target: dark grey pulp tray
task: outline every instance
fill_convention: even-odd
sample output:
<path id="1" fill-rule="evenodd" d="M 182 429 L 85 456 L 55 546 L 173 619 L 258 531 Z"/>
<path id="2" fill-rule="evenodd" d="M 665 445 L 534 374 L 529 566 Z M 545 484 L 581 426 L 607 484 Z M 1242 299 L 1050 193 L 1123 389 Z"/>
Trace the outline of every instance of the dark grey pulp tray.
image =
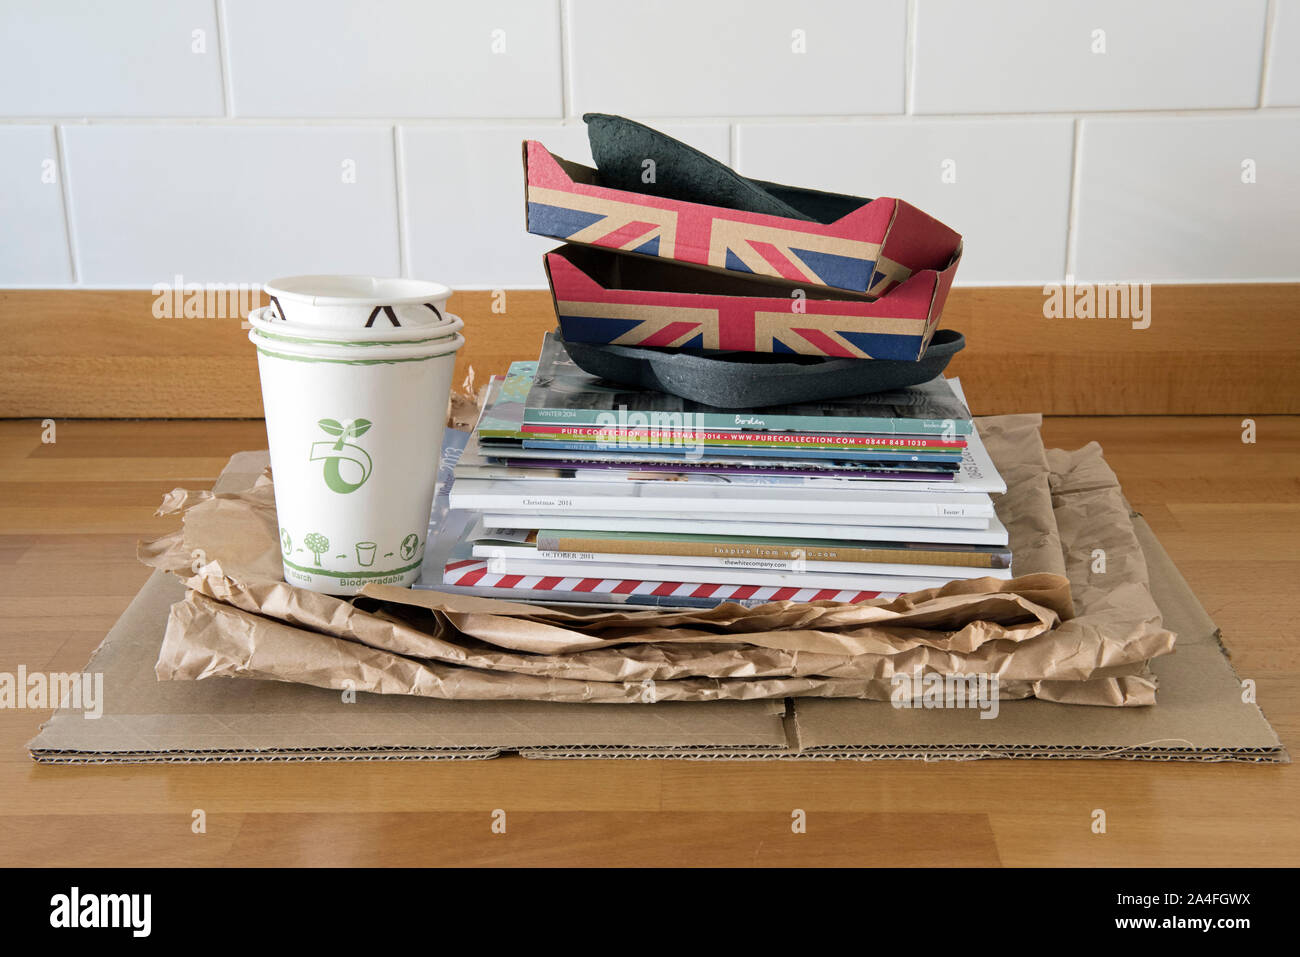
<path id="1" fill-rule="evenodd" d="M 924 356 L 918 360 L 859 359 L 796 355 L 718 351 L 675 350 L 578 342 L 563 342 L 573 362 L 586 372 L 625 385 L 665 392 L 718 408 L 747 408 L 804 403 L 888 391 L 925 382 L 941 375 L 953 356 L 965 346 L 963 335 L 951 330 L 937 330 Z"/>

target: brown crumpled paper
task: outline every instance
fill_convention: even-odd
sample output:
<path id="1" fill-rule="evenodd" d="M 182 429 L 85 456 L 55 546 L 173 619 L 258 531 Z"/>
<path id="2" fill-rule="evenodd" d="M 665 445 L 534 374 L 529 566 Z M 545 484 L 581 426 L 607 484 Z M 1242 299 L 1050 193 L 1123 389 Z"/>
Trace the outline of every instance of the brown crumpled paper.
<path id="1" fill-rule="evenodd" d="M 461 698 L 520 698 L 565 701 L 701 700 L 812 695 L 888 698 L 895 673 L 998 674 L 1000 696 L 1122 706 L 1154 703 L 1155 684 L 1145 661 L 1174 647 L 1147 589 L 1146 569 L 1118 483 L 1094 444 L 1073 453 L 1043 450 L 1036 415 L 980 419 L 981 433 L 1009 488 L 996 505 L 1011 534 L 1016 569 L 1032 571 L 1009 582 L 990 579 L 963 581 L 869 605 L 776 602 L 752 610 L 729 604 L 705 611 L 558 609 L 467 596 L 372 585 L 354 602 L 301 590 L 282 581 L 271 482 L 264 476 L 247 489 L 227 494 L 173 492 L 162 510 L 185 515 L 181 531 L 140 547 L 147 564 L 186 575 L 191 594 L 174 607 L 156 671 L 164 679 L 234 675 L 294 681 L 328 687 Z M 1107 554 L 1107 572 L 1095 574 L 1097 548 Z"/>

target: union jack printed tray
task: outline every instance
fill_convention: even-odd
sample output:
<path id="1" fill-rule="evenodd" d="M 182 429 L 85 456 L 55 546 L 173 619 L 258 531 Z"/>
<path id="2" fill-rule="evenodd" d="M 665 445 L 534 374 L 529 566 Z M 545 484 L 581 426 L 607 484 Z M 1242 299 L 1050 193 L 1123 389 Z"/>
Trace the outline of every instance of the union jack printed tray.
<path id="1" fill-rule="evenodd" d="M 771 277 L 795 283 L 880 296 L 919 270 L 945 269 L 959 248 L 960 235 L 910 204 L 894 198 L 863 199 L 863 205 L 828 224 L 676 200 L 601 186 L 598 171 L 554 156 L 538 140 L 524 141 L 528 232 L 574 243 L 709 267 L 716 270 Z"/>
<path id="2" fill-rule="evenodd" d="M 959 247 L 943 270 L 921 269 L 879 299 L 815 290 L 796 297 L 794 285 L 730 273 L 718 274 L 691 267 L 570 245 L 546 253 L 544 260 L 563 336 L 566 341 L 667 348 L 714 349 L 761 353 L 793 353 L 846 358 L 916 360 L 923 356 L 939 323 L 960 257 Z"/>

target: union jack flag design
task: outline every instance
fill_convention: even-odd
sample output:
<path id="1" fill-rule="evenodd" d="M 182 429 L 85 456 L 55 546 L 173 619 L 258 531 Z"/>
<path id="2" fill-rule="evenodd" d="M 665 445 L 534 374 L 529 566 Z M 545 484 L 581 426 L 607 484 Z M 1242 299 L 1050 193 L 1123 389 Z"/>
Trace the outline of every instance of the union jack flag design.
<path id="1" fill-rule="evenodd" d="M 527 227 L 530 232 L 571 242 L 813 285 L 881 295 L 910 276 L 914 268 L 886 255 L 885 244 L 900 218 L 916 236 L 905 236 L 895 241 L 920 258 L 948 258 L 961 240 L 957 233 L 895 199 L 874 199 L 832 224 L 807 222 L 617 190 L 574 180 L 542 144 L 529 140 L 525 146 L 527 162 Z"/>
<path id="2" fill-rule="evenodd" d="M 827 600 L 860 604 L 878 598 L 888 600 L 898 597 L 897 593 L 848 590 L 742 585 L 722 585 L 625 579 L 606 579 L 553 576 L 531 576 L 495 573 L 489 570 L 489 559 L 465 559 L 447 563 L 444 570 L 442 584 L 467 587 L 497 588 L 514 592 L 530 591 L 563 601 L 565 593 L 605 594 L 610 596 L 645 595 L 741 602 L 751 605 L 771 601 L 805 602 Z"/>
<path id="3" fill-rule="evenodd" d="M 775 296 L 756 284 L 754 297 L 605 287 L 574 262 L 563 247 L 546 255 L 546 265 L 564 338 L 569 341 L 657 347 L 802 354 L 838 357 L 916 360 L 923 354 L 938 324 L 957 263 L 941 273 L 929 270 L 916 274 L 881 299 L 814 300 Z"/>

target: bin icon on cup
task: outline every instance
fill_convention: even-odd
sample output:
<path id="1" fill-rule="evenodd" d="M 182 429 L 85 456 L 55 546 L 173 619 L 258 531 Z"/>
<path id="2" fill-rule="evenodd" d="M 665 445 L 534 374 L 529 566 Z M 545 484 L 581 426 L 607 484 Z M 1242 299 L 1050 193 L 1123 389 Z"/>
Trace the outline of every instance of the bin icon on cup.
<path id="1" fill-rule="evenodd" d="M 357 543 L 356 548 L 357 559 L 359 564 L 363 567 L 372 567 L 376 553 L 377 543 L 370 541 Z"/>

